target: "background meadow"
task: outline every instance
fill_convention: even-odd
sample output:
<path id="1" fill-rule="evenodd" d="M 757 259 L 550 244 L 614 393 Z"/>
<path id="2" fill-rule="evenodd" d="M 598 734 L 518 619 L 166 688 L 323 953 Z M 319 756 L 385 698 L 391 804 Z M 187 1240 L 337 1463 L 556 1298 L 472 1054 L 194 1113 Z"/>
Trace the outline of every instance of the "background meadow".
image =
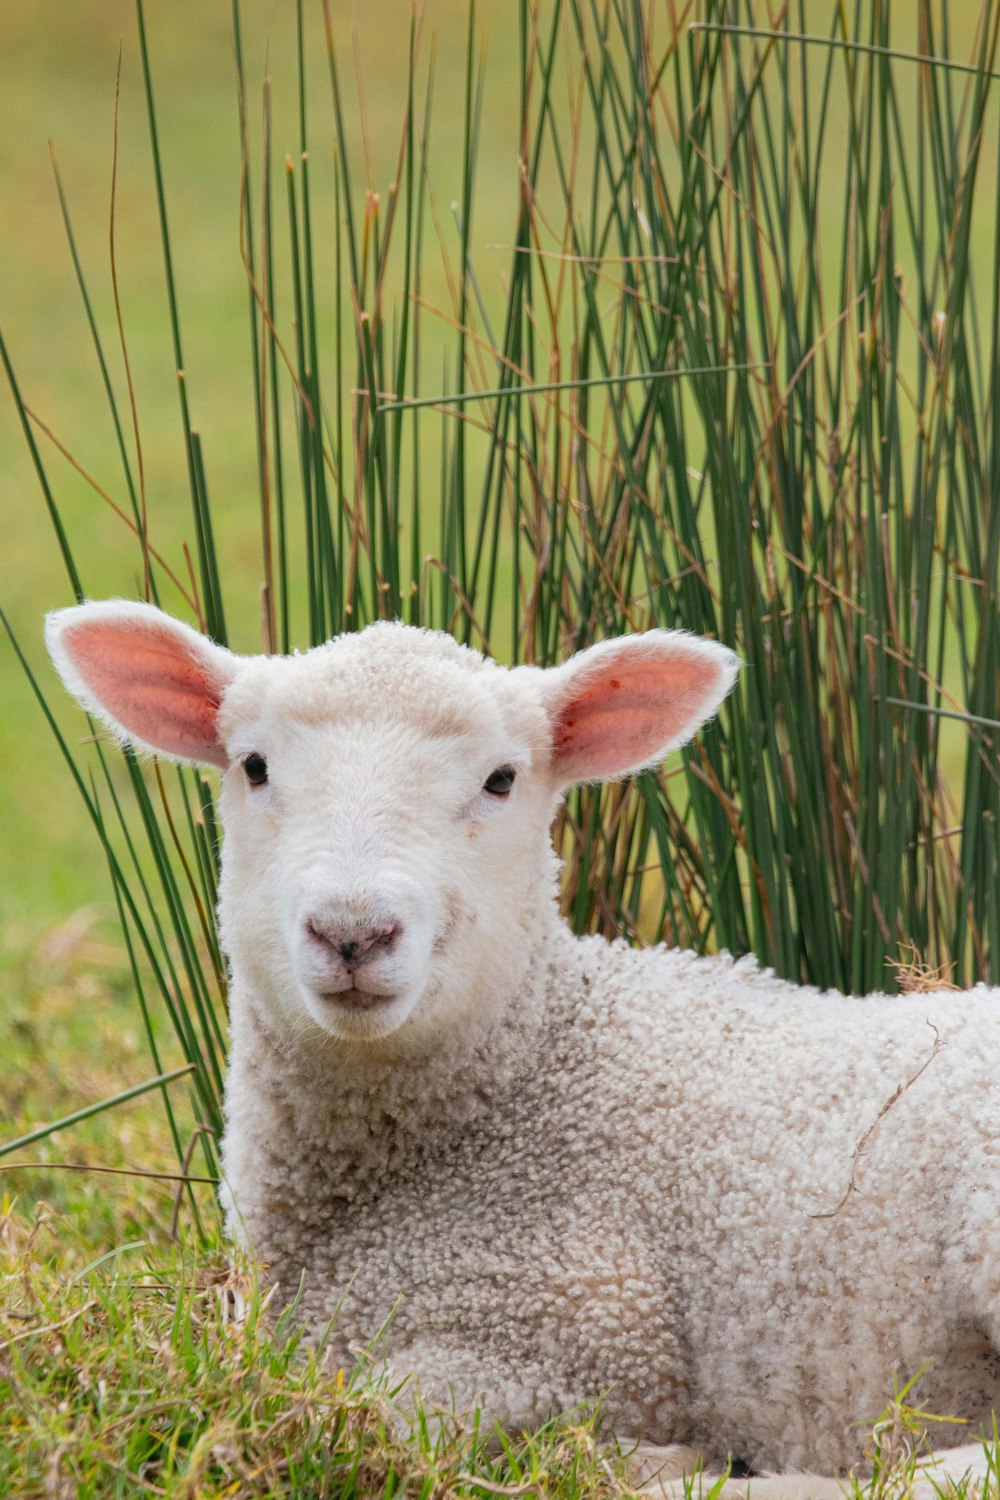
<path id="1" fill-rule="evenodd" d="M 760 5 L 753 0 L 429 0 L 415 11 L 392 0 L 282 6 L 8 0 L 0 25 L 0 325 L 11 380 L 0 388 L 0 576 L 4 776 L 0 789 L 0 1019 L 6 1046 L 0 1101 L 6 1141 L 177 1068 L 188 1075 L 0 1158 L 11 1285 L 33 1289 L 8 1315 L 76 1328 L 72 1350 L 39 1340 L 17 1376 L 34 1394 L 13 1452 L 39 1462 L 63 1440 L 38 1381 L 135 1316 L 149 1284 L 152 1312 L 113 1373 L 78 1378 L 69 1411 L 85 1433 L 74 1460 L 102 1491 L 107 1463 L 181 1484 L 197 1449 L 208 1494 L 255 1470 L 245 1423 L 230 1474 L 190 1414 L 128 1455 L 105 1445 L 91 1384 L 149 1382 L 163 1338 L 199 1383 L 227 1338 L 212 1191 L 225 1044 L 225 973 L 211 924 L 216 854 L 211 778 L 137 763 L 99 740 L 57 684 L 41 647 L 41 613 L 74 597 L 149 596 L 242 651 L 302 647 L 385 614 L 448 629 L 503 660 L 552 661 L 602 635 L 661 624 L 718 636 L 744 655 L 742 684 L 714 725 L 655 779 L 573 794 L 555 834 L 567 858 L 565 909 L 576 927 L 757 954 L 789 977 L 850 991 L 998 977 L 1000 459 L 997 55 L 1000 3 Z M 522 1455 L 501 1477 L 582 1466 L 602 1486 L 586 1423 Z M 351 1423 L 306 1377 L 295 1421 L 341 1422 L 337 1441 L 368 1455 L 378 1400 Z M 257 1493 L 294 1493 L 285 1455 L 266 1450 Z M 204 1320 L 204 1351 L 183 1345 L 190 1316 Z M 210 1421 L 237 1422 L 221 1391 Z M 232 1358 L 260 1367 L 252 1337 Z"/>

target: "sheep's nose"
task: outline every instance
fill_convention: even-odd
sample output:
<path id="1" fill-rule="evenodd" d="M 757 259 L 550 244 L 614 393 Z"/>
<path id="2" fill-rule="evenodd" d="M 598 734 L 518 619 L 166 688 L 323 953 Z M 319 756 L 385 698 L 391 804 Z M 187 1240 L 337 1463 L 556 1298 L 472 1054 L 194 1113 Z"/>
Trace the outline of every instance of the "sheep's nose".
<path id="1" fill-rule="evenodd" d="M 357 968 L 388 952 L 396 943 L 402 932 L 402 923 L 389 921 L 378 924 L 363 924 L 349 919 L 316 915 L 306 921 L 307 932 L 311 938 L 333 952 L 350 968 Z"/>

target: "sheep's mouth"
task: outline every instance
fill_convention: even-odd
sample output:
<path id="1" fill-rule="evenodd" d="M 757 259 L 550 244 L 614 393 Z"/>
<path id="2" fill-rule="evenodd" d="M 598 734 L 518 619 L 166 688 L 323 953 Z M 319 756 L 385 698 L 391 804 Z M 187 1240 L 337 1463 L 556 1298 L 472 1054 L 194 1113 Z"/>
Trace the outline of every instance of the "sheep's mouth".
<path id="1" fill-rule="evenodd" d="M 347 989 L 334 992 L 320 992 L 320 999 L 329 1004 L 337 1004 L 353 1010 L 373 1010 L 392 1003 L 399 996 L 392 994 L 384 994 L 371 992 L 352 987 Z"/>

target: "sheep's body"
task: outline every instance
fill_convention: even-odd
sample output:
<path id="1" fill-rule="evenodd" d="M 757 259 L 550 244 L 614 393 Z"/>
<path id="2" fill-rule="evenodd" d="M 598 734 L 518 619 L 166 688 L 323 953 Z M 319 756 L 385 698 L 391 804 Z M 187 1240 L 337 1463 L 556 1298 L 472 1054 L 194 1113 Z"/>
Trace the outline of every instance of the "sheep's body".
<path id="1" fill-rule="evenodd" d="M 416 1369 L 425 1395 L 466 1405 L 479 1395 L 492 1415 L 529 1426 L 604 1391 L 603 1415 L 612 1427 L 662 1443 L 685 1442 L 723 1459 L 730 1450 L 757 1467 L 845 1467 L 858 1461 L 865 1429 L 891 1397 L 892 1379 L 934 1362 L 919 1391 L 930 1410 L 963 1414 L 976 1429 L 1000 1403 L 1000 997 L 995 991 L 854 1000 L 787 985 L 752 964 L 573 938 L 552 925 L 539 951 L 548 955 L 493 1024 L 416 1063 L 361 1066 L 311 1039 L 282 1036 L 237 988 L 228 1105 L 227 1174 L 252 1243 L 290 1294 L 306 1268 L 302 1309 L 317 1334 L 339 1305 L 332 1345 L 346 1362 L 396 1310 L 379 1349 L 399 1373 Z M 866 1135 L 890 1097 L 929 1062 Z"/>
<path id="2" fill-rule="evenodd" d="M 735 678 L 736 659 L 723 647 L 664 632 L 600 644 L 553 671 L 504 670 L 439 635 L 383 624 L 294 658 L 237 658 L 145 605 L 108 604 L 71 608 L 50 620 L 50 647 L 69 687 L 125 739 L 223 768 L 221 935 L 231 962 L 232 1047 L 224 1156 L 230 1225 L 292 1297 L 305 1273 L 301 1310 L 317 1334 L 339 1308 L 332 1344 L 345 1362 L 392 1318 L 378 1349 L 399 1375 L 416 1372 L 426 1398 L 484 1404 L 489 1418 L 526 1425 L 603 1394 L 603 1417 L 616 1431 L 771 1468 L 850 1466 L 893 1384 L 932 1362 L 919 1393 L 929 1406 L 983 1424 L 1000 1398 L 1000 990 L 859 1001 L 797 988 L 743 962 L 573 938 L 559 918 L 549 825 L 565 787 L 655 764 L 716 710 Z"/>

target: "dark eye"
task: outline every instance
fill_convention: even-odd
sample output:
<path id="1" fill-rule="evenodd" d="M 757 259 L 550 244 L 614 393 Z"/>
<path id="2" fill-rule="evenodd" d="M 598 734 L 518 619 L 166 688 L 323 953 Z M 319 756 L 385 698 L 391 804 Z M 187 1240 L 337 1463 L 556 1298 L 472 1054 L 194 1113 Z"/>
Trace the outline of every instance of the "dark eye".
<path id="1" fill-rule="evenodd" d="M 506 797 L 509 793 L 514 782 L 516 773 L 514 768 L 510 766 L 502 766 L 491 773 L 484 783 L 484 790 L 491 795 L 499 797 Z"/>
<path id="2" fill-rule="evenodd" d="M 258 752 L 253 752 L 243 759 L 243 768 L 249 782 L 254 786 L 260 786 L 267 783 L 268 777 L 268 771 L 266 759 Z"/>

